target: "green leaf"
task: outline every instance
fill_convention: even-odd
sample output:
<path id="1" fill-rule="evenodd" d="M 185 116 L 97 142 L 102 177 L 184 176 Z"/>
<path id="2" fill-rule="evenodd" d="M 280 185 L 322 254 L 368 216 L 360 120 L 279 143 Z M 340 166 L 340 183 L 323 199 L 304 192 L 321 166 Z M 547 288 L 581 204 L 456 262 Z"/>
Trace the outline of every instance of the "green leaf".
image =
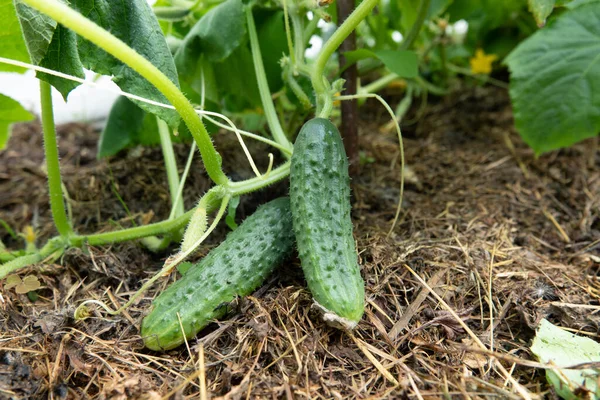
<path id="1" fill-rule="evenodd" d="M 570 9 L 574 9 L 580 6 L 585 4 L 597 2 L 599 0 L 558 0 L 560 4 L 560 5 L 564 5 L 566 8 Z"/>
<path id="2" fill-rule="evenodd" d="M 230 227 L 231 231 L 237 229 L 238 225 L 235 221 L 235 217 L 237 208 L 239 205 L 240 201 L 240 197 L 236 196 L 231 199 L 228 206 L 228 213 L 225 220 L 226 224 Z"/>
<path id="3" fill-rule="evenodd" d="M 30 121 L 34 119 L 34 116 L 23 108 L 18 102 L 4 95 L 0 94 L 0 150 L 4 148 L 9 138 L 12 124 L 19 122 Z"/>
<path id="4" fill-rule="evenodd" d="M 81 78 L 85 78 L 83 67 L 79 55 L 77 45 L 77 37 L 74 32 L 60 25 L 55 29 L 53 37 L 43 60 L 39 65 L 49 69 L 61 72 Z M 62 95 L 66 102 L 69 93 L 81 84 L 76 82 L 39 72 L 35 75 L 40 79 L 44 80 L 56 88 Z"/>
<path id="5" fill-rule="evenodd" d="M 532 351 L 542 363 L 550 363 L 558 369 L 546 369 L 546 378 L 553 386 L 559 396 L 567 400 L 582 398 L 577 395 L 587 393 L 585 398 L 598 399 L 600 394 L 598 383 L 600 373 L 599 369 L 564 369 L 567 367 L 585 363 L 600 363 L 600 344 L 591 339 L 575 335 L 557 327 L 543 318 L 538 328 L 531 347 Z"/>
<path id="6" fill-rule="evenodd" d="M 30 63 L 30 57 L 24 40 L 16 10 L 12 0 L 0 0 L 0 14 L 2 17 L 2 22 L 0 26 L 0 56 L 10 59 L 23 62 Z M 17 67 L 6 64 L 0 63 L 0 71 L 21 72 L 25 72 L 24 68 Z"/>
<path id="7" fill-rule="evenodd" d="M 98 158 L 101 158 L 114 155 L 126 148 L 136 144 L 151 145 L 160 143 L 160 139 L 154 115 L 147 113 L 131 101 L 125 97 L 121 96 L 116 101 L 111 109 L 106 126 L 102 132 L 99 140 L 98 149 Z"/>
<path id="8" fill-rule="evenodd" d="M 41 13 L 18 0 L 16 0 L 15 5 L 25 39 L 31 62 L 36 65 L 40 64 L 46 54 L 51 42 L 58 23 L 51 18 Z"/>
<path id="9" fill-rule="evenodd" d="M 19 0 L 15 0 L 16 8 L 32 63 L 52 70 L 79 77 L 84 79 L 84 73 L 77 49 L 77 37 L 73 32 L 56 23 L 53 19 L 24 4 Z M 77 87 L 79 83 L 39 72 L 35 75 L 58 89 L 66 100 L 69 92 Z"/>
<path id="10" fill-rule="evenodd" d="M 373 51 L 365 49 L 360 49 L 344 53 L 347 63 L 342 70 L 344 70 L 360 60 L 368 58 L 376 58 L 383 62 L 386 67 L 392 72 L 404 78 L 415 78 L 418 74 L 418 57 L 414 51 L 406 50 L 385 50 Z"/>
<path id="11" fill-rule="evenodd" d="M 538 154 L 571 145 L 586 138 L 596 136 L 600 130 L 600 2 L 594 2 L 568 11 L 520 44 L 505 60 L 511 72 L 510 93 L 513 106 L 516 127 L 523 138 Z"/>
<path id="12" fill-rule="evenodd" d="M 178 86 L 178 79 L 174 61 L 156 18 L 150 7 L 145 0 L 114 1 L 106 0 L 72 0 L 72 4 L 78 11 L 122 40 L 157 67 L 174 83 Z M 79 36 L 79 54 L 84 67 L 101 74 L 112 76 L 116 84 L 123 90 L 151 100 L 163 103 L 168 103 L 165 97 L 151 84 L 147 80 L 103 50 Z M 176 111 L 141 102 L 135 101 L 143 110 L 154 114 L 165 121 L 174 129 L 178 126 L 180 118 Z"/>
<path id="13" fill-rule="evenodd" d="M 378 58 L 373 51 L 366 49 L 356 49 L 358 50 L 348 51 L 343 53 L 345 60 L 346 58 L 346 63 L 342 69 L 343 70 L 347 69 L 350 66 L 361 60 L 369 58 Z"/>
<path id="14" fill-rule="evenodd" d="M 178 271 L 181 275 L 183 275 L 195 264 L 193 264 L 190 262 L 182 262 L 176 267 Z"/>
<path id="15" fill-rule="evenodd" d="M 537 24 L 541 27 L 545 25 L 547 17 L 551 14 L 555 5 L 556 0 L 528 0 L 529 10 L 533 15 L 535 19 Z"/>
<path id="16" fill-rule="evenodd" d="M 383 62 L 390 71 L 404 78 L 415 78 L 418 74 L 418 58 L 415 52 L 407 50 L 380 50 L 375 52 L 376 56 Z"/>
<path id="17" fill-rule="evenodd" d="M 194 70 L 198 59 L 201 55 L 207 60 L 213 62 L 221 62 L 233 53 L 241 44 L 246 32 L 242 0 L 227 0 L 207 12 L 194 26 L 186 36 L 175 56 L 178 69 L 183 76 Z"/>
<path id="18" fill-rule="evenodd" d="M 221 94 L 224 98 L 224 105 L 227 110 L 235 111 L 239 111 L 251 108 L 261 107 L 261 101 L 253 65 L 252 55 L 248 46 L 240 46 L 224 61 L 214 65 L 215 78 Z"/>

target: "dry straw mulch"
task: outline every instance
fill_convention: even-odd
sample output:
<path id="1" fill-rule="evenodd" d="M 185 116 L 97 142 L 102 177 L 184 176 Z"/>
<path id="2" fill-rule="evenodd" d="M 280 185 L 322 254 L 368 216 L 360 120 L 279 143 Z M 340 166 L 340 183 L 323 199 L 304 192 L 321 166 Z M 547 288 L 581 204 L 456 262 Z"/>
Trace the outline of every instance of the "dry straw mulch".
<path id="1" fill-rule="evenodd" d="M 507 94 L 501 90 L 475 88 L 430 106 L 417 124 L 404 126 L 406 155 L 410 170 L 400 222 L 388 237 L 398 195 L 399 165 L 395 135 L 379 132 L 387 121 L 376 106 L 365 107 L 360 141 L 366 162 L 353 182 L 353 219 L 367 295 L 366 315 L 352 334 L 325 327 L 313 307 L 296 257 L 290 260 L 256 293 L 232 306 L 232 316 L 211 326 L 184 347 L 162 354 L 144 350 L 138 328 L 154 297 L 177 277 L 165 278 L 123 315 L 110 318 L 97 309 L 84 323 L 72 320 L 73 310 L 83 299 L 99 299 L 117 307 L 158 270 L 167 254 L 152 254 L 136 243 L 69 251 L 55 263 L 38 265 L 19 271 L 20 276 L 36 275 L 43 284 L 36 301 L 0 287 L 0 398 L 182 399 L 187 398 L 389 399 L 402 398 L 513 398 L 554 396 L 529 349 L 538 321 L 543 317 L 571 331 L 597 339 L 600 286 L 598 279 L 600 243 L 600 154 L 594 140 L 537 158 L 515 135 Z M 159 149 L 135 149 L 107 162 L 94 160 L 97 133 L 84 126 L 63 127 L 60 144 L 65 181 L 77 230 L 89 232 L 159 220 L 168 215 L 168 192 Z M 38 232 L 40 244 L 54 233 L 47 204 L 41 140 L 37 126 L 22 126 L 0 156 L 0 217 L 17 232 L 32 224 Z M 228 172 L 246 164 L 233 141 L 220 134 L 216 144 L 223 150 Z M 259 203 L 287 192 L 285 182 L 261 193 L 247 197 L 240 209 L 241 216 L 250 213 Z M 188 208 L 210 186 L 197 163 L 185 196 Z M 0 229 L 2 242 L 15 249 L 23 244 Z M 199 253 L 204 255 L 227 231 L 223 227 Z M 177 146 L 181 166 L 186 156 L 186 147 Z M 264 154 L 260 145 L 252 150 Z"/>

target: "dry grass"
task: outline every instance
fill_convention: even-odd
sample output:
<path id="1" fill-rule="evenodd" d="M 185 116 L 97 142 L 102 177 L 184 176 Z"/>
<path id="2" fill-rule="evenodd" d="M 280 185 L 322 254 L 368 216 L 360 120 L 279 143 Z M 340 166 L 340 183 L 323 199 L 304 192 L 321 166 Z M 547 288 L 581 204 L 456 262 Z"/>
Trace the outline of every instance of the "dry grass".
<path id="1" fill-rule="evenodd" d="M 395 208 L 399 182 L 397 152 L 393 137 L 377 132 L 385 122 L 368 107 L 362 128 L 362 149 L 377 161 L 364 166 L 353 182 L 355 231 L 367 294 L 365 318 L 351 335 L 325 326 L 312 306 L 297 260 L 290 260 L 266 285 L 240 303 L 231 318 L 214 324 L 186 346 L 162 355 L 144 350 L 137 329 L 152 300 L 174 277 L 163 280 L 123 315 L 109 319 L 97 310 L 92 318 L 81 323 L 72 320 L 73 308 L 84 299 L 99 298 L 117 307 L 157 270 L 166 255 L 153 255 L 134 243 L 69 251 L 57 264 L 33 266 L 19 273 L 37 275 L 44 286 L 35 302 L 10 290 L 0 292 L 0 398 L 76 398 L 117 399 L 206 398 L 245 399 L 249 398 L 324 399 L 538 398 L 554 396 L 546 383 L 542 366 L 533 360 L 528 347 L 541 317 L 570 330 L 597 338 L 599 305 L 598 256 L 600 245 L 600 154 L 587 143 L 535 159 L 531 151 L 516 137 L 505 92 L 478 88 L 430 107 L 417 125 L 405 127 L 407 158 L 415 177 L 407 188 L 402 218 L 390 238 L 386 236 Z M 71 196 L 75 220 L 80 230 L 111 229 L 107 219 L 125 225 L 132 222 L 113 192 L 117 190 L 136 221 L 159 219 L 167 214 L 167 194 L 158 150 L 144 150 L 135 158 L 117 158 L 109 164 L 93 161 L 93 150 L 81 150 L 82 145 L 93 148 L 94 137 L 87 128 L 71 127 L 61 141 L 66 184 Z M 23 128 L 0 158 L 0 217 L 18 230 L 37 219 L 42 238 L 52 235 L 45 194 L 39 144 L 33 128 Z M 185 201 L 190 206 L 207 185 L 201 170 L 195 172 Z M 287 191 L 282 185 L 248 199 L 242 213 L 250 213 L 258 203 Z M 21 244 L 3 233 L 2 241 L 15 248 Z M 219 141 L 226 154 L 236 152 L 235 147 Z M 186 149 L 179 148 L 182 160 Z"/>

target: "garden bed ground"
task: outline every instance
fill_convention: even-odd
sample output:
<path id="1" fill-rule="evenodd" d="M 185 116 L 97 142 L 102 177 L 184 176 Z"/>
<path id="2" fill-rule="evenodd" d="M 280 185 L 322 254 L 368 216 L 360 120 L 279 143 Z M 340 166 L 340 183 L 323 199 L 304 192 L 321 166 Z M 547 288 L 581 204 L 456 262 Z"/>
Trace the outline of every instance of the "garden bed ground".
<path id="1" fill-rule="evenodd" d="M 19 271 L 20 276 L 36 275 L 42 283 L 37 302 L 0 286 L 0 398 L 67 398 L 124 399 L 195 398 L 206 392 L 213 398 L 420 398 L 500 398 L 519 397 L 488 353 L 483 352 L 444 307 L 409 273 L 408 265 L 439 294 L 498 359 L 514 380 L 533 395 L 552 396 L 541 369 L 535 368 L 529 346 L 541 317 L 579 334 L 598 338 L 600 300 L 600 154 L 592 141 L 537 158 L 515 133 L 508 96 L 502 89 L 468 89 L 429 106 L 417 123 L 404 127 L 406 156 L 413 175 L 407 184 L 402 216 L 393 233 L 387 237 L 399 192 L 399 161 L 395 135 L 379 132 L 388 119 L 375 104 L 364 108 L 360 132 L 365 163 L 353 181 L 353 219 L 367 295 L 366 315 L 352 336 L 325 326 L 312 308 L 297 258 L 293 258 L 251 297 L 240 302 L 231 318 L 212 325 L 187 346 L 162 354 L 144 350 L 138 329 L 152 299 L 176 277 L 165 278 L 122 316 L 109 318 L 98 310 L 85 322 L 74 322 L 73 310 L 82 300 L 96 298 L 115 305 L 124 303 L 137 288 L 160 268 L 168 253 L 154 255 L 135 242 L 84 250 L 72 249 L 55 263 L 38 265 Z M 69 125 L 59 130 L 64 178 L 77 232 L 92 232 L 160 220 L 169 214 L 169 197 L 160 149 L 134 149 L 107 162 L 95 160 L 97 133 L 87 126 Z M 41 136 L 37 124 L 19 126 L 0 158 L 0 217 L 17 232 L 32 224 L 37 231 L 39 245 L 54 234 L 47 203 Z M 247 164 L 231 135 L 218 135 L 217 147 L 224 152 L 225 169 L 240 178 L 249 176 Z M 238 210 L 239 219 L 254 210 L 259 203 L 286 193 L 286 182 L 247 197 Z M 197 162 L 184 195 L 188 209 L 210 185 Z M 0 227 L 0 239 L 12 250 L 24 246 Z M 222 226 L 201 251 L 199 257 L 224 236 L 228 228 Z M 264 171 L 264 146 L 251 146 Z M 187 148 L 177 145 L 180 166 L 184 164 Z"/>

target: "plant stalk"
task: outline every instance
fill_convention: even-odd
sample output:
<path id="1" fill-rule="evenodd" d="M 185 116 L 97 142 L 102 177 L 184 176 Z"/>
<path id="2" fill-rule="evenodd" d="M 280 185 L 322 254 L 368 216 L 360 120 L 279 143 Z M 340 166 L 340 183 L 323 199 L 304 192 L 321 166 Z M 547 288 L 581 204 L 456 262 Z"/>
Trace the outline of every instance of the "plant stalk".
<path id="1" fill-rule="evenodd" d="M 293 147 L 287 138 L 282 128 L 274 106 L 263 63 L 256 29 L 252 12 L 252 7 L 246 7 L 247 25 L 250 41 L 255 72 L 262 104 L 267 121 L 273 137 L 275 141 L 286 148 L 291 150 Z M 283 152 L 284 157 L 289 158 L 289 153 Z"/>
<path id="2" fill-rule="evenodd" d="M 180 183 L 174 151 L 169 128 L 166 122 L 157 117 L 156 118 L 160 138 L 160 142 L 166 169 L 169 188 L 174 214 L 170 218 L 183 215 L 185 211 L 183 203 L 178 195 Z"/>
<path id="3" fill-rule="evenodd" d="M 408 50 L 412 45 L 416 39 L 426 18 L 429 8 L 430 0 L 421 0 L 418 11 L 417 16 L 408 34 L 405 39 L 400 46 L 401 50 Z"/>
<path id="4" fill-rule="evenodd" d="M 57 230 L 62 238 L 67 238 L 73 234 L 72 227 L 66 212 L 63 195 L 56 132 L 54 121 L 51 88 L 50 84 L 44 81 L 40 80 L 40 93 L 42 113 L 42 121 L 44 144 L 45 158 L 48 177 L 49 197 L 51 212 Z"/>
<path id="5" fill-rule="evenodd" d="M 317 107 L 317 116 L 324 118 L 328 118 L 331 112 L 333 105 L 332 95 L 329 91 L 329 84 L 324 75 L 325 68 L 328 60 L 341 44 L 351 33 L 366 17 L 374 8 L 378 4 L 379 0 L 364 0 L 348 17 L 338 28 L 324 45 L 315 63 L 311 76 L 312 85 L 316 93 Z"/>
<path id="6" fill-rule="evenodd" d="M 95 44 L 133 69 L 155 86 L 172 104 L 186 123 L 200 150 L 206 170 L 210 178 L 217 184 L 227 184 L 228 179 L 221 168 L 220 157 L 213 145 L 209 135 L 190 102 L 170 79 L 149 61 L 116 37 L 65 4 L 58 0 L 21 0 L 26 4 L 50 17 Z"/>
<path id="7" fill-rule="evenodd" d="M 185 226 L 194 211 L 192 209 L 181 216 L 176 218 L 155 223 L 141 226 L 114 231 L 87 235 L 77 235 L 70 238 L 69 244 L 76 247 L 80 247 L 87 243 L 90 245 L 101 245 L 122 242 L 137 239 L 144 237 L 164 234 L 181 229 Z"/>

